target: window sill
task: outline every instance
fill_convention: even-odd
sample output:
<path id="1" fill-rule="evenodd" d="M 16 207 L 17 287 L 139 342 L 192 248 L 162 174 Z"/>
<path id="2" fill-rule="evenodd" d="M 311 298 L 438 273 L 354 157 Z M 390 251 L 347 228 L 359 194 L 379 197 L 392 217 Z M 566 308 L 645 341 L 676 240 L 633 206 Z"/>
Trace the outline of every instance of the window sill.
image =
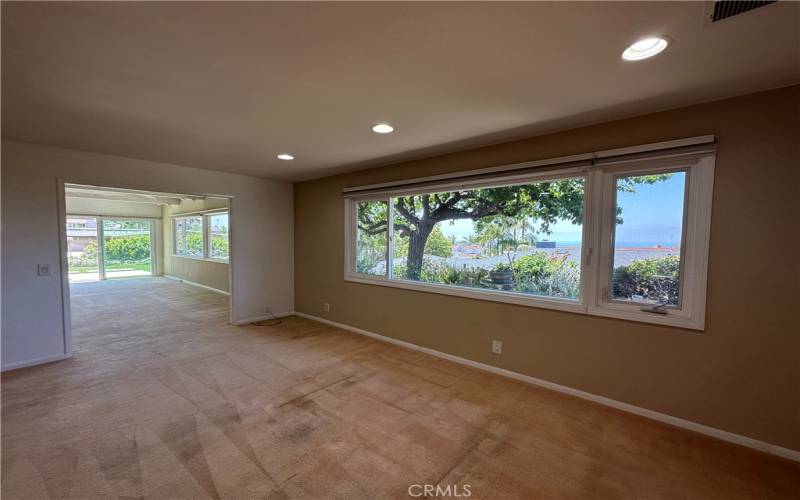
<path id="1" fill-rule="evenodd" d="M 208 258 L 193 256 L 186 255 L 172 254 L 172 257 L 177 258 L 200 261 L 211 262 L 223 264 L 229 264 L 229 260 L 225 260 L 213 258 Z"/>
<path id="2" fill-rule="evenodd" d="M 643 304 L 627 307 L 621 307 L 615 304 L 606 304 L 587 308 L 587 314 L 591 315 L 625 320 L 643 323 L 647 323 L 693 330 L 704 331 L 704 322 L 702 319 L 698 320 L 679 312 L 664 314 L 659 314 L 642 311 L 640 308 Z"/>
<path id="3" fill-rule="evenodd" d="M 433 283 L 414 282 L 405 280 L 392 280 L 376 277 L 366 277 L 354 275 L 345 277 L 345 281 L 398 288 L 447 295 L 491 301 L 572 312 L 585 313 L 587 307 L 574 300 L 527 295 L 513 292 L 507 292 L 437 284 Z"/>
<path id="4" fill-rule="evenodd" d="M 588 306 L 575 300 L 523 295 L 519 293 L 470 288 L 402 280 L 390 280 L 385 278 L 362 275 L 348 275 L 343 279 L 347 282 L 381 286 L 474 299 L 568 312 L 585 315 L 619 319 L 636 322 L 661 325 L 693 330 L 704 330 L 704 323 L 687 316 L 674 314 L 662 315 L 645 312 L 631 308 L 607 308 L 603 306 Z"/>

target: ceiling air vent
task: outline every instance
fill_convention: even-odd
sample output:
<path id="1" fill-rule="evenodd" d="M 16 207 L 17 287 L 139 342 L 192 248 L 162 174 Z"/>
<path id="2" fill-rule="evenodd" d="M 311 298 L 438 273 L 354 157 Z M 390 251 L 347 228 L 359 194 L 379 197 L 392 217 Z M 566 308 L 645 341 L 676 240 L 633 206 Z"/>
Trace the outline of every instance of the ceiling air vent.
<path id="1" fill-rule="evenodd" d="M 749 1 L 727 0 L 716 0 L 713 4 L 713 11 L 711 14 L 711 21 L 715 22 L 744 13 L 776 2 L 778 0 L 762 1 Z"/>

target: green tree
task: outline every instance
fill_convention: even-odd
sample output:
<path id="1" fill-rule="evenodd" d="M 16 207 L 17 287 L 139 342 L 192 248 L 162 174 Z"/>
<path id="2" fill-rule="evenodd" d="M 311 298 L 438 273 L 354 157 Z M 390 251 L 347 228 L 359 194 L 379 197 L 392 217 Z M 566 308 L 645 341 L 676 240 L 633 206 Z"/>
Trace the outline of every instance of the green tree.
<path id="1" fill-rule="evenodd" d="M 409 246 L 406 259 L 407 275 L 409 279 L 419 279 L 426 245 L 437 223 L 448 220 L 466 219 L 477 220 L 498 216 L 513 217 L 521 216 L 537 219 L 545 229 L 560 219 L 581 223 L 583 211 L 583 179 L 569 179 L 556 181 L 521 185 L 416 195 L 393 198 L 394 227 L 401 237 L 407 238 Z M 373 235 L 386 230 L 386 218 L 370 218 L 366 212 L 359 219 L 359 227 Z"/>
<path id="2" fill-rule="evenodd" d="M 495 216 L 495 217 L 478 220 L 475 225 L 478 235 L 478 241 L 486 247 L 489 251 L 489 255 L 499 255 L 504 252 L 511 250 L 516 250 L 519 245 L 524 244 L 531 244 L 534 240 L 531 224 L 527 216 L 517 217 Z"/>
<path id="3" fill-rule="evenodd" d="M 452 242 L 442 233 L 440 226 L 435 226 L 432 231 L 426 243 L 424 251 L 424 255 L 431 255 L 446 258 L 453 257 Z M 395 255 L 404 255 L 408 252 L 409 240 L 404 238 L 396 240 Z"/>
<path id="4" fill-rule="evenodd" d="M 427 254 L 441 257 L 448 258 L 453 256 L 452 243 L 447 237 L 445 237 L 439 226 L 435 226 L 426 243 L 424 253 Z"/>

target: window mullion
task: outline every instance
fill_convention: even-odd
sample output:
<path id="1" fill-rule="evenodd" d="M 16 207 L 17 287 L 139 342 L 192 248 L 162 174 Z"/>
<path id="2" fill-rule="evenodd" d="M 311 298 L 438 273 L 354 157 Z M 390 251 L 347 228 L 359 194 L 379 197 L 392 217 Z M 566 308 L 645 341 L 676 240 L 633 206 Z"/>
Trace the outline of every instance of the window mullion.
<path id="1" fill-rule="evenodd" d="M 348 251 L 346 257 L 346 270 L 347 274 L 355 274 L 357 271 L 356 259 L 358 231 L 358 211 L 357 202 L 353 200 L 347 200 L 347 208 L 346 223 L 347 245 Z"/>
<path id="2" fill-rule="evenodd" d="M 394 241 L 393 234 L 394 236 L 393 223 L 393 200 L 390 196 L 387 201 L 388 204 L 387 209 L 387 240 L 386 277 L 389 279 L 393 279 L 393 267 L 394 245 Z"/>
<path id="3" fill-rule="evenodd" d="M 97 231 L 98 241 L 97 248 L 98 256 L 97 254 L 98 266 L 98 275 L 99 279 L 104 280 L 106 279 L 105 272 L 105 247 L 103 223 L 103 217 L 97 217 L 96 220 Z"/>
<path id="4" fill-rule="evenodd" d="M 203 258 L 208 259 L 210 255 L 209 246 L 209 233 L 210 235 L 209 226 L 209 215 L 205 214 L 202 219 L 203 249 Z"/>
<path id="5" fill-rule="evenodd" d="M 598 285 L 599 281 L 598 272 L 600 268 L 602 255 L 600 237 L 600 230 L 602 219 L 603 178 L 601 172 L 595 171 L 589 173 L 586 177 L 584 205 L 584 213 L 582 239 L 583 249 L 581 263 L 580 301 L 585 307 L 594 304 L 598 295 Z"/>
<path id="6" fill-rule="evenodd" d="M 596 274 L 597 279 L 594 294 L 595 300 L 598 305 L 607 304 L 609 300 L 609 291 L 611 284 L 612 271 L 615 251 L 614 246 L 614 233 L 616 225 L 616 197 L 614 175 L 600 170 L 597 175 L 598 193 L 596 199 L 596 219 L 597 223 L 596 234 L 596 240 L 599 248 Z"/>

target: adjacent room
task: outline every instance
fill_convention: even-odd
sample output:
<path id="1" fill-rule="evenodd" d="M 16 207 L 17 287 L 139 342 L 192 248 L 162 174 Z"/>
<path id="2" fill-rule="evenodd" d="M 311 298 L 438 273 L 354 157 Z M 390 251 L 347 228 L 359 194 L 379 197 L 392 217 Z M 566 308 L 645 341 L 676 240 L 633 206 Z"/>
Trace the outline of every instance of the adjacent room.
<path id="1" fill-rule="evenodd" d="M 66 231 L 68 276 L 71 284 L 118 278 L 153 276 L 164 276 L 185 280 L 224 292 L 229 292 L 229 201 L 224 198 L 141 191 L 137 190 L 65 184 Z"/>
<path id="2" fill-rule="evenodd" d="M 127 315 L 138 319 L 172 300 L 171 293 L 185 297 L 208 296 L 210 291 L 223 295 L 218 301 L 224 305 L 230 295 L 230 249 L 229 198 L 156 192 L 65 183 L 64 187 L 65 241 L 69 287 L 69 312 L 73 350 L 83 352 L 87 349 L 105 348 L 109 332 L 116 329 L 119 337 L 126 337 L 117 321 Z M 131 295 L 140 297 L 135 308 L 131 301 Z M 202 292 L 177 283 L 203 288 Z"/>
<path id="3" fill-rule="evenodd" d="M 800 494 L 800 283 L 797 187 L 800 183 L 800 2 L 684 1 L 678 2 L 2 2 L 2 58 L 0 410 L 0 492 L 4 499 L 474 498 L 478 499 L 675 498 L 797 499 Z"/>

